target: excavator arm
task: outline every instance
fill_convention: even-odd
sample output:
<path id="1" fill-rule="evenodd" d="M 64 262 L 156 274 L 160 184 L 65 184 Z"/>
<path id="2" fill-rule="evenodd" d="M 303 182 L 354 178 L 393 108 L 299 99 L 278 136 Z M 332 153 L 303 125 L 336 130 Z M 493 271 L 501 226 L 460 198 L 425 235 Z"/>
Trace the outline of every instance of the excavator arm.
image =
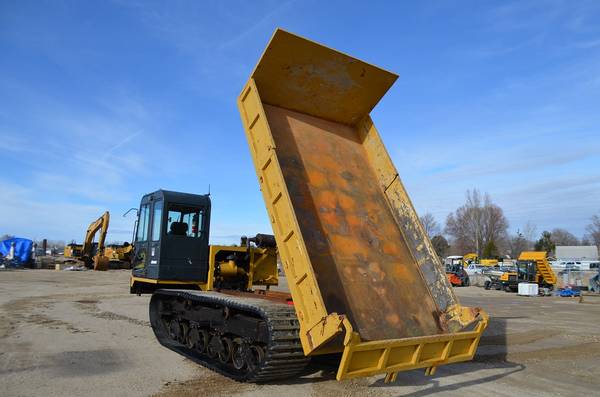
<path id="1" fill-rule="evenodd" d="M 99 218 L 90 224 L 87 230 L 82 250 L 82 258 L 86 263 L 89 266 L 93 265 L 94 270 L 106 270 L 108 267 L 108 259 L 104 255 L 104 246 L 109 224 L 110 216 L 108 210 Z M 93 243 L 95 235 L 100 231 L 97 250 L 95 256 L 93 250 Z"/>

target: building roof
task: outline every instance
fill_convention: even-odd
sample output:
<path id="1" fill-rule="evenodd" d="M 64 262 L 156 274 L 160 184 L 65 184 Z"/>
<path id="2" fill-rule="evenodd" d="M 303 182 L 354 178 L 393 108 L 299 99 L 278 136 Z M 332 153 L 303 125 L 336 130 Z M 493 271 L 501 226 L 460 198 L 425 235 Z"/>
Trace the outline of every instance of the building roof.
<path id="1" fill-rule="evenodd" d="M 591 246 L 556 246 L 556 256 L 557 260 L 571 260 L 575 259 L 584 260 L 598 260 L 598 248 L 593 245 Z"/>

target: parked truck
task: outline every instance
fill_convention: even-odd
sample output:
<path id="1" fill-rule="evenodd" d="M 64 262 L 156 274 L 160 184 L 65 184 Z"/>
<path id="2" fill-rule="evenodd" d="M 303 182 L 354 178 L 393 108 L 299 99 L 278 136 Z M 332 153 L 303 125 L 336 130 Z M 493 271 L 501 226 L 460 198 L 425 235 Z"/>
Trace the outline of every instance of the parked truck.
<path id="1" fill-rule="evenodd" d="M 501 288 L 508 292 L 516 292 L 518 289 L 518 284 L 523 282 L 528 283 L 535 283 L 541 288 L 545 288 L 552 290 L 557 281 L 556 275 L 553 270 L 548 261 L 546 252 L 540 251 L 525 251 L 520 254 L 516 264 L 516 270 L 504 272 L 497 280 Z"/>

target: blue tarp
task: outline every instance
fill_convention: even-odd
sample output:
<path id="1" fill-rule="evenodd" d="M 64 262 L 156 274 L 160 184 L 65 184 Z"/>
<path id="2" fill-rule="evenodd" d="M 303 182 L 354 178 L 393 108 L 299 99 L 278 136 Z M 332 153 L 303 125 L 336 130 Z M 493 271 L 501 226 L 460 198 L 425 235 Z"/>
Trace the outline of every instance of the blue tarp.
<path id="1" fill-rule="evenodd" d="M 0 242 L 0 254 L 5 257 L 10 254 L 11 245 L 14 241 L 15 245 L 15 257 L 19 262 L 24 263 L 29 262 L 30 258 L 31 258 L 33 242 L 31 240 L 23 238 L 13 238 L 1 241 Z"/>

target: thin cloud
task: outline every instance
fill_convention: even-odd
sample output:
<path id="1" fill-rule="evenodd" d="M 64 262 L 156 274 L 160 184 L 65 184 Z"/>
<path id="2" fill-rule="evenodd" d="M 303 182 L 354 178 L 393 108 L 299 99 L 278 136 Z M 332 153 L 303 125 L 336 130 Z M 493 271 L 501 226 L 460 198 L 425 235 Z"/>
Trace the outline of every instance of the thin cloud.
<path id="1" fill-rule="evenodd" d="M 217 49 L 222 50 L 230 48 L 237 45 L 244 40 L 253 33 L 262 28 L 266 27 L 267 23 L 274 19 L 278 15 L 284 12 L 289 6 L 295 2 L 295 0 L 291 0 L 287 1 L 281 2 L 276 6 L 269 12 L 265 14 L 262 18 L 253 23 L 247 28 L 226 41 L 222 42 L 218 45 Z"/>

